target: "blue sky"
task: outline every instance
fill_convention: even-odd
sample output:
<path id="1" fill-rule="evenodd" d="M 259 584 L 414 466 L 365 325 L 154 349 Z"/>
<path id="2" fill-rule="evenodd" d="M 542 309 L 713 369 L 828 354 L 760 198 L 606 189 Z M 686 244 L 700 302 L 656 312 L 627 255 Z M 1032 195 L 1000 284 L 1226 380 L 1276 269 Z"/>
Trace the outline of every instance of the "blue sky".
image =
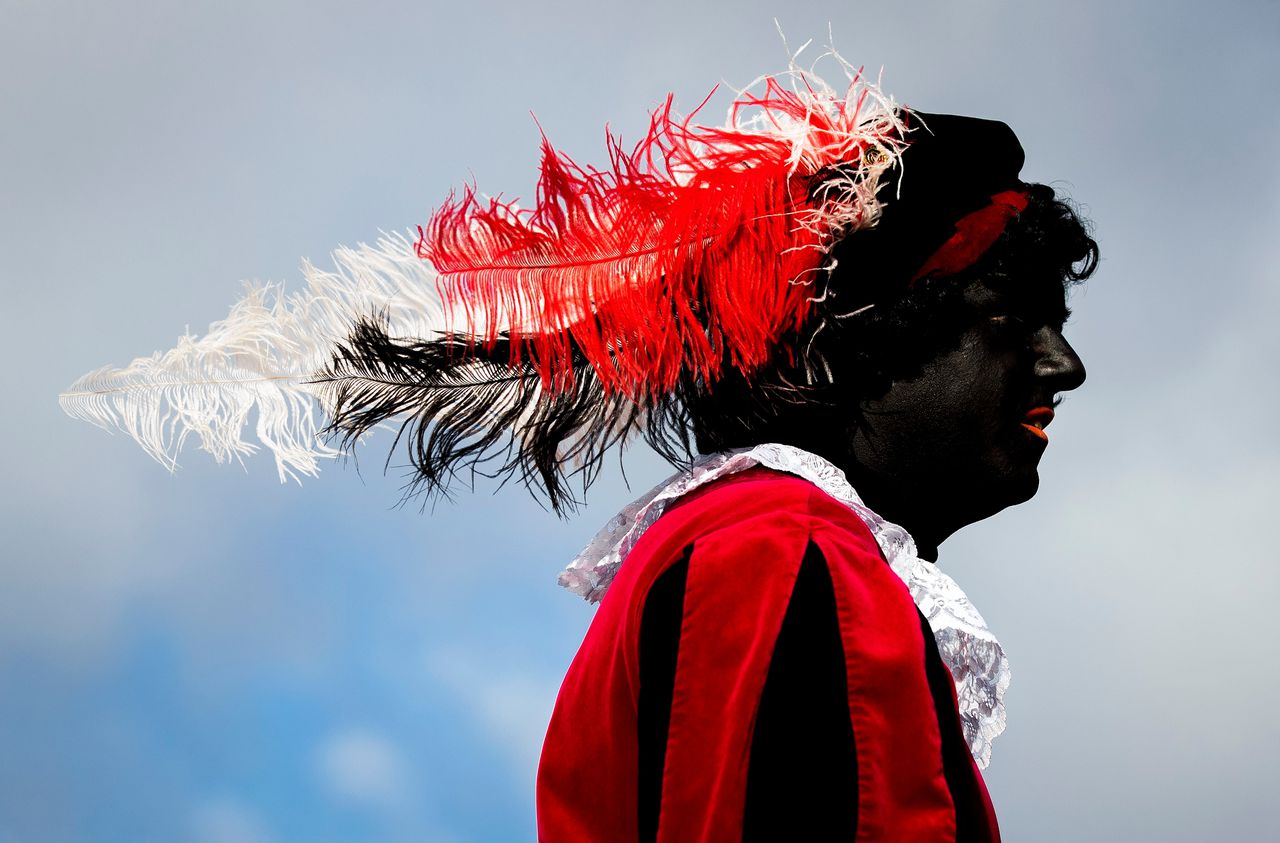
<path id="1" fill-rule="evenodd" d="M 591 608 L 554 585 L 555 572 L 632 493 L 611 470 L 582 514 L 559 522 L 516 489 L 485 486 L 426 512 L 396 507 L 400 478 L 381 474 L 385 437 L 303 486 L 278 484 L 269 457 L 251 458 L 244 472 L 191 450 L 172 476 L 126 439 L 62 417 L 53 396 L 84 371 L 152 352 L 222 316 L 246 279 L 296 281 L 299 260 L 420 223 L 450 189 L 473 177 L 485 191 L 531 195 L 540 122 L 556 144 L 585 162 L 601 158 L 604 124 L 633 139 L 667 90 L 690 108 L 718 81 L 740 84 L 786 65 L 773 16 L 794 43 L 828 33 L 846 58 L 884 71 L 884 87 L 909 105 L 1007 120 L 1028 149 L 1026 176 L 1065 188 L 1094 219 L 1105 260 L 1076 301 L 1069 335 L 1089 367 L 1089 383 L 1061 407 L 1035 501 L 966 530 L 942 547 L 942 565 L 965 586 L 1011 653 L 1010 729 L 997 742 L 988 781 L 1009 840 L 1274 840 L 1279 652 L 1270 622 L 1280 569 L 1272 537 L 1280 456 L 1269 422 L 1277 417 L 1274 238 L 1280 227 L 1280 119 L 1272 84 L 1280 74 L 1280 7 L 1276 3 L 1016 2 L 806 3 L 802 11 L 760 3 L 296 3 L 0 2 L 0 143 L 4 369 L 6 477 L 0 494 L 0 843 L 99 841 L 269 843 L 532 840 L 534 765 L 559 680 L 591 618 Z M 668 471 L 639 450 L 626 463 L 635 495 Z"/>

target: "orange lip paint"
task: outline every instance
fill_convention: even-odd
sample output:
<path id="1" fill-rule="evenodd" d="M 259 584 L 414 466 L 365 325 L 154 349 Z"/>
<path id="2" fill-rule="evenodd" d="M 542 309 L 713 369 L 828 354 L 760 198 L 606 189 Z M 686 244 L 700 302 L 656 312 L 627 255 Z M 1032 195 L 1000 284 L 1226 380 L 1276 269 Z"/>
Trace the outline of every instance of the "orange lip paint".
<path id="1" fill-rule="evenodd" d="M 1042 430 L 1030 424 L 1022 423 L 1024 428 L 1041 439 L 1047 442 L 1048 438 L 1047 434 Z"/>
<path id="2" fill-rule="evenodd" d="M 1047 427 L 1054 417 L 1054 410 L 1049 407 L 1037 407 L 1028 411 L 1024 418 L 1023 427 L 1047 443 L 1048 437 L 1042 428 Z"/>

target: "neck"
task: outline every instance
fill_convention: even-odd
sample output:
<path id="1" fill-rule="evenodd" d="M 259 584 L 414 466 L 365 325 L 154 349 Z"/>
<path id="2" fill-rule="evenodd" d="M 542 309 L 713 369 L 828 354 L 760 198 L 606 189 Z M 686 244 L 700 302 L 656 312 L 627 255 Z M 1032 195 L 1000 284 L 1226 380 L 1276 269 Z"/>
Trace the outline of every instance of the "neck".
<path id="1" fill-rule="evenodd" d="M 902 476 L 896 473 L 877 470 L 855 456 L 856 449 L 845 443 L 834 445 L 828 441 L 820 441 L 800 435 L 773 439 L 817 455 L 841 469 L 864 503 L 881 517 L 901 526 L 910 533 L 916 545 L 919 558 L 931 562 L 937 562 L 939 545 L 955 532 L 968 524 L 982 519 L 985 515 L 974 517 L 965 509 L 965 501 L 953 495 L 939 495 L 936 491 L 943 486 L 938 477 Z"/>
<path id="2" fill-rule="evenodd" d="M 910 490 L 905 490 L 892 480 L 877 474 L 854 462 L 846 460 L 843 464 L 837 463 L 867 506 L 880 516 L 905 528 L 913 537 L 919 558 L 932 562 L 937 562 L 939 545 L 962 525 L 951 526 L 945 509 L 933 505 L 928 498 Z"/>
<path id="3" fill-rule="evenodd" d="M 954 500 L 940 502 L 927 492 L 935 486 L 926 480 L 901 478 L 895 475 L 874 470 L 855 458 L 848 448 L 833 448 L 817 442 L 795 443 L 796 446 L 822 457 L 841 469 L 864 503 L 880 516 L 903 527 L 912 535 L 920 558 L 932 562 L 937 562 L 939 545 L 953 533 L 969 522 L 956 520 L 962 508 Z"/>

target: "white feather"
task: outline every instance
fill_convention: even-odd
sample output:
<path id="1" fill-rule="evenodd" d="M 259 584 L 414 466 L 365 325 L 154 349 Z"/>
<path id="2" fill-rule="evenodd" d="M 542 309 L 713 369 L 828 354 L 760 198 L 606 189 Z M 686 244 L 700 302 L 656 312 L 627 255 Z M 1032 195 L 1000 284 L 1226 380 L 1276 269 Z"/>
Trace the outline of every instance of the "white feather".
<path id="1" fill-rule="evenodd" d="M 344 340 L 359 317 L 386 315 L 392 335 L 428 338 L 447 327 L 432 266 L 416 256 L 413 242 L 401 234 L 384 235 L 374 246 L 341 247 L 333 253 L 334 271 L 325 271 L 303 262 L 304 289 L 288 295 L 280 284 L 250 285 L 226 318 L 211 325 L 204 336 L 183 335 L 172 350 L 136 359 L 124 368 L 105 367 L 84 375 L 59 396 L 60 405 L 70 415 L 111 431 L 122 430 L 171 471 L 177 467 L 177 456 L 191 435 L 219 462 L 240 461 L 263 445 L 273 453 L 281 481 L 318 474 L 319 460 L 339 455 L 318 435 L 328 421 L 321 387 L 307 382 L 330 361 L 334 343 Z M 256 444 L 245 438 L 245 427 L 256 412 Z"/>

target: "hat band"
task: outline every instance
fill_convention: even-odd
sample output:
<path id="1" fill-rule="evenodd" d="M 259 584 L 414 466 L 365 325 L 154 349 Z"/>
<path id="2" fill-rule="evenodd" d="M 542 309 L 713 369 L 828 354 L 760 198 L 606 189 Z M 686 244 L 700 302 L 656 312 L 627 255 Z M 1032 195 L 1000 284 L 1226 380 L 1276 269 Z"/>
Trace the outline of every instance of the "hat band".
<path id="1" fill-rule="evenodd" d="M 991 197 L 991 203 L 961 218 L 955 225 L 955 233 L 933 253 L 911 280 L 912 284 L 925 277 L 954 275 L 974 265 L 987 251 L 1005 230 L 1009 222 L 1027 207 L 1029 196 L 1027 192 L 1015 190 L 999 192 Z"/>

